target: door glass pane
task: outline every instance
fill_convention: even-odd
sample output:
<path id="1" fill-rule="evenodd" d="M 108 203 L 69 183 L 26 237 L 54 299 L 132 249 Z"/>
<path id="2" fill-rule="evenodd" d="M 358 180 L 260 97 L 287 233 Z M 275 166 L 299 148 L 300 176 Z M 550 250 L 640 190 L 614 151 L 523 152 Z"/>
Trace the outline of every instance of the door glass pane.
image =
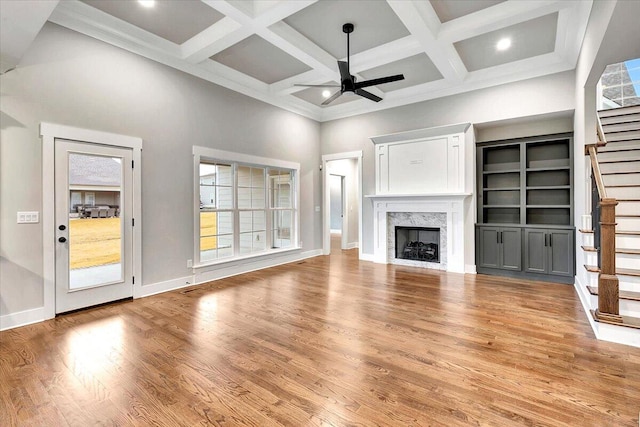
<path id="1" fill-rule="evenodd" d="M 123 281 L 122 253 L 123 229 L 120 215 L 123 187 L 122 183 L 123 169 L 121 158 L 82 154 L 70 153 L 68 158 L 69 206 L 69 286 L 71 290 Z M 85 204 L 77 203 L 82 197 L 80 193 L 84 193 Z"/>

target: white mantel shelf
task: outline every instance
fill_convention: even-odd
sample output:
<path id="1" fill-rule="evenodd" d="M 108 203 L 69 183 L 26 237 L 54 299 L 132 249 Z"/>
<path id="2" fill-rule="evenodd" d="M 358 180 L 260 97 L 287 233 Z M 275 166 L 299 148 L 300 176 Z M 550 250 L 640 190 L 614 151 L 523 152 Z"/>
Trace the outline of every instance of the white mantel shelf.
<path id="1" fill-rule="evenodd" d="M 373 195 L 365 195 L 364 197 L 374 200 L 379 199 L 398 199 L 402 198 L 407 199 L 432 198 L 452 198 L 450 199 L 458 198 L 463 199 L 467 197 L 472 195 L 472 193 L 433 193 L 429 194 L 395 194 Z"/>

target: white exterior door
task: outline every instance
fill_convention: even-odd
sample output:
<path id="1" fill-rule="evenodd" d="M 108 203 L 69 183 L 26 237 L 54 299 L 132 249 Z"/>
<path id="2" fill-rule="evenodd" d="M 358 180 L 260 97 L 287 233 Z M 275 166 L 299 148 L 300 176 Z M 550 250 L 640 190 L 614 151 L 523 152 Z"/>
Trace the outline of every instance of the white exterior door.
<path id="1" fill-rule="evenodd" d="M 126 298 L 133 296 L 133 178 L 132 149 L 85 143 L 60 139 L 55 139 L 55 312 L 60 313 Z M 91 188 L 94 194 L 99 194 L 101 186 L 120 189 L 120 198 L 117 205 L 96 205 L 92 207 L 85 206 L 84 214 L 78 218 L 70 212 L 71 185 Z"/>

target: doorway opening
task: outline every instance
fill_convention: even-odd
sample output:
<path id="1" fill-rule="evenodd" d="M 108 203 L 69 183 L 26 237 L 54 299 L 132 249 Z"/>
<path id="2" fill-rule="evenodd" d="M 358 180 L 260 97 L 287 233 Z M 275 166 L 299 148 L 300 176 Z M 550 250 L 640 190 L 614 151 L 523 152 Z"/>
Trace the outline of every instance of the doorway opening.
<path id="1" fill-rule="evenodd" d="M 358 254 L 360 258 L 361 236 L 361 225 L 362 167 L 361 163 L 362 151 L 323 156 L 323 174 L 324 178 L 323 195 L 323 254 L 328 255 L 332 252 L 358 248 Z"/>

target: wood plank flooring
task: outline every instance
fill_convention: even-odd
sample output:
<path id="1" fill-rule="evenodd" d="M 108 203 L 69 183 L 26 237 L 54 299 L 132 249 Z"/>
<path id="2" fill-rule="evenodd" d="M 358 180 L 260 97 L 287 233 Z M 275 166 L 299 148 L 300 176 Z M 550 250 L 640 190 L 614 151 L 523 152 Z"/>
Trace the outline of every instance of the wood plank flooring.
<path id="1" fill-rule="evenodd" d="M 451 274 L 418 268 L 381 265 L 357 261 L 357 250 L 337 251 L 337 255 L 316 258 L 159 295 L 70 314 L 45 322 L 0 333 L 0 426 L 86 426 L 101 425 L 142 426 L 474 426 L 637 426 L 640 409 L 640 349 L 595 340 L 572 286 L 482 276 Z"/>

